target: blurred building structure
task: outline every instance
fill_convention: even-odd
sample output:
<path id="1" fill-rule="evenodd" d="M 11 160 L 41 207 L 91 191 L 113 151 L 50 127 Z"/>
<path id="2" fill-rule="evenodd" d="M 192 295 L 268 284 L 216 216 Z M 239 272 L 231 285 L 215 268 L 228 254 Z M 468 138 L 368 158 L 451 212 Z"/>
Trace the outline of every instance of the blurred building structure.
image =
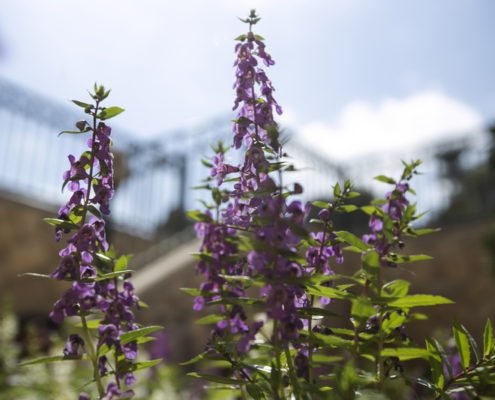
<path id="1" fill-rule="evenodd" d="M 360 159 L 345 165 L 337 165 L 294 138 L 287 143 L 286 150 L 298 170 L 287 177 L 287 185 L 298 181 L 304 185 L 303 201 L 330 198 L 331 186 L 350 177 L 358 188 L 380 197 L 389 188 L 371 179 L 378 174 L 397 176 L 401 170 L 400 159 L 423 158 L 422 174 L 413 180 L 413 185 L 418 195 L 418 209 L 431 211 L 427 219 L 432 223 L 439 221 L 448 226 L 444 231 L 410 245 L 415 251 L 436 256 L 436 261 L 418 264 L 415 276 L 411 276 L 414 291 L 441 294 L 456 300 L 458 319 L 479 331 L 473 309 L 480 310 L 479 316 L 495 316 L 495 306 L 483 300 L 479 293 L 495 289 L 495 282 L 489 253 L 484 245 L 493 229 L 489 215 L 494 211 L 495 187 L 493 168 L 494 140 L 488 133 L 474 132 L 454 141 L 434 144 L 422 149 L 408 149 L 401 154 L 382 154 Z M 185 348 L 190 356 L 199 350 L 187 345 L 204 329 L 191 324 L 198 316 L 191 311 L 192 300 L 178 288 L 199 285 L 193 270 L 194 260 L 189 254 L 199 247 L 190 224 L 184 216 L 186 210 L 198 207 L 197 199 L 207 195 L 190 189 L 210 173 L 200 162 L 201 157 L 211 156 L 210 145 L 222 140 L 229 145 L 231 141 L 231 116 L 225 115 L 195 129 L 165 133 L 153 140 L 140 140 L 137 136 L 118 128 L 118 118 L 111 134 L 115 143 L 117 188 L 109 221 L 111 239 L 119 253 L 135 253 L 131 267 L 137 271 L 135 278 L 137 291 L 151 307 L 140 312 L 150 322 L 166 325 L 167 331 L 177 342 L 175 348 Z M 65 288 L 64 282 L 42 281 L 27 277 L 17 278 L 18 274 L 26 272 L 50 273 L 56 268 L 59 245 L 53 241 L 53 229 L 42 221 L 42 217 L 52 217 L 69 194 L 60 192 L 63 171 L 68 168 L 67 154 L 81 154 L 86 144 L 83 135 L 56 135 L 63 130 L 70 130 L 84 115 L 77 108 L 56 104 L 0 78 L 0 293 L 13 297 L 16 311 L 23 315 L 47 315 L 53 303 Z M 455 313 L 451 308 L 447 313 L 440 309 L 436 322 L 444 322 Z M 446 219 L 452 209 L 460 210 L 452 221 Z M 455 205 L 463 202 L 472 208 Z"/>

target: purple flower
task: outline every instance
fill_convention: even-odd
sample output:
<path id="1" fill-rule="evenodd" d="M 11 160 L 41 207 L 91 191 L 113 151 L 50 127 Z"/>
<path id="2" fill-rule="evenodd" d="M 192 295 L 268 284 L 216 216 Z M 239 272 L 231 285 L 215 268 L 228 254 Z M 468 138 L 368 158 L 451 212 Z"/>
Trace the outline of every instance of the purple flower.
<path id="1" fill-rule="evenodd" d="M 134 391 L 130 390 L 124 392 L 119 389 L 118 388 L 117 384 L 112 382 L 112 383 L 108 384 L 105 396 L 103 399 L 106 400 L 118 399 L 123 398 L 130 398 L 134 395 Z"/>
<path id="2" fill-rule="evenodd" d="M 79 348 L 84 346 L 84 342 L 82 338 L 77 334 L 71 334 L 68 340 L 67 341 L 63 351 L 64 356 L 71 356 L 78 355 L 79 353 Z"/>

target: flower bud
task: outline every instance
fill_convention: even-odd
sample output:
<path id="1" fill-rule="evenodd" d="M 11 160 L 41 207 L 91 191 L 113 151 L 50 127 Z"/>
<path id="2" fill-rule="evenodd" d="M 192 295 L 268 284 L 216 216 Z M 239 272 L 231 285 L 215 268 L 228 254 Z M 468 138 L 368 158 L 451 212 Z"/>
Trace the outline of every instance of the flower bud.
<path id="1" fill-rule="evenodd" d="M 82 120 L 78 121 L 75 125 L 80 131 L 84 131 L 86 127 L 87 123 L 85 120 Z"/>
<path id="2" fill-rule="evenodd" d="M 330 213 L 328 209 L 321 209 L 319 213 L 318 214 L 319 218 L 324 221 L 328 221 L 330 217 Z"/>

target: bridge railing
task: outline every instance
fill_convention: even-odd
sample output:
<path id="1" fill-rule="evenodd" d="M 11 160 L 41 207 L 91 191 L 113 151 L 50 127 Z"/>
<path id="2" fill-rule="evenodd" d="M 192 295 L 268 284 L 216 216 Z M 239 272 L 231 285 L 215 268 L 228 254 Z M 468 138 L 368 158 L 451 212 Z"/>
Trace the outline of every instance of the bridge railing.
<path id="1" fill-rule="evenodd" d="M 165 222 L 172 211 L 182 211 L 199 207 L 197 199 L 208 195 L 189 188 L 198 185 L 208 172 L 200 162 L 201 157 L 213 155 L 210 146 L 221 139 L 228 146 L 232 140 L 232 115 L 224 115 L 196 128 L 166 133 L 153 140 L 144 140 L 115 126 L 112 133 L 116 144 L 117 175 L 122 175 L 112 206 L 112 221 L 117 227 L 145 236 L 151 236 L 159 226 Z M 21 195 L 35 203 L 41 202 L 60 206 L 67 198 L 67 194 L 61 194 L 61 175 L 69 166 L 67 155 L 82 153 L 87 141 L 79 135 L 64 135 L 57 138 L 58 131 L 70 129 L 81 116 L 69 106 L 61 106 L 4 80 L 0 79 L 0 190 Z M 455 190 L 451 180 L 445 179 L 444 165 L 436 155 L 450 149 L 463 149 L 459 163 L 466 168 L 484 162 L 488 156 L 488 136 L 480 132 L 472 132 L 463 139 L 445 143 L 439 143 L 400 154 L 382 154 L 358 158 L 351 163 L 339 164 L 308 148 L 293 134 L 286 147 L 292 161 L 300 170 L 286 175 L 286 183 L 299 182 L 306 188 L 300 199 L 305 200 L 329 198 L 334 183 L 349 178 L 358 186 L 371 191 L 374 195 L 381 196 L 386 189 L 382 183 L 370 183 L 373 177 L 379 174 L 397 176 L 401 169 L 400 160 L 423 159 L 422 174 L 415 179 L 414 185 L 418 193 L 418 206 L 420 210 L 431 210 L 433 215 L 447 205 L 450 197 Z"/>

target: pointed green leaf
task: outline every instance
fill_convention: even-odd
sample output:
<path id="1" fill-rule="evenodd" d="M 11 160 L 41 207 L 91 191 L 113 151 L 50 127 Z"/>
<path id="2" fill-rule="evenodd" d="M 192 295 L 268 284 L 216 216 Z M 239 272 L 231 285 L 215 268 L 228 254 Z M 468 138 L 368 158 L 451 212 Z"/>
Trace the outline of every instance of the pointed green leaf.
<path id="1" fill-rule="evenodd" d="M 34 277 L 46 279 L 52 279 L 49 275 L 45 274 L 36 273 L 26 272 L 28 273 L 23 273 L 16 275 L 19 277 L 29 276 Z"/>
<path id="2" fill-rule="evenodd" d="M 453 332 L 456 345 L 461 361 L 461 363 L 464 369 L 468 368 L 470 364 L 470 353 L 469 342 L 467 336 L 463 330 L 458 322 L 454 318 L 453 328 Z"/>
<path id="3" fill-rule="evenodd" d="M 94 107 L 90 104 L 86 103 L 76 100 L 72 100 L 73 103 L 80 107 L 85 108 L 91 108 Z"/>
<path id="4" fill-rule="evenodd" d="M 433 379 L 435 383 L 438 387 L 443 387 L 444 381 L 443 371 L 443 367 L 440 355 L 438 354 L 435 346 L 433 342 L 427 337 L 425 341 L 426 343 L 426 349 L 432 354 L 429 358 L 429 362 Z"/>
<path id="5" fill-rule="evenodd" d="M 484 344 L 484 354 L 483 352 L 484 357 L 489 357 L 491 354 L 492 345 L 493 337 L 492 327 L 491 320 L 489 319 L 488 318 L 485 326 L 483 338 Z"/>
<path id="6" fill-rule="evenodd" d="M 245 383 L 244 381 L 236 379 L 227 378 L 222 376 L 218 376 L 205 374 L 194 372 L 190 373 L 187 374 L 191 376 L 203 379 L 208 381 L 222 384 L 237 385 L 241 385 Z"/>
<path id="7" fill-rule="evenodd" d="M 52 362 L 58 361 L 77 360 L 83 359 L 83 356 L 79 355 L 75 355 L 67 356 L 59 355 L 57 356 L 47 356 L 38 358 L 20 363 L 19 366 L 24 366 L 38 364 Z"/>
<path id="8" fill-rule="evenodd" d="M 210 324 L 219 322 L 224 320 L 227 318 L 223 315 L 218 315 L 212 314 L 199 319 L 194 322 L 197 324 Z"/>
<path id="9" fill-rule="evenodd" d="M 324 207 L 325 209 L 329 207 L 329 203 L 327 203 L 320 201 L 315 201 L 313 202 L 312 203 L 313 206 L 323 209 Z"/>
<path id="10" fill-rule="evenodd" d="M 164 328 L 161 326 L 149 326 L 147 327 L 141 328 L 136 330 L 124 333 L 119 336 L 120 341 L 122 346 L 133 341 L 143 336 L 145 336 L 155 331 L 161 330 Z"/>
<path id="11" fill-rule="evenodd" d="M 350 245 L 358 248 L 363 251 L 368 251 L 371 247 L 365 243 L 359 238 L 353 234 L 349 232 L 345 231 L 336 231 L 335 234 L 339 237 L 345 241 Z"/>
<path id="12" fill-rule="evenodd" d="M 380 353 L 384 357 L 397 357 L 401 360 L 408 360 L 412 359 L 423 358 L 428 359 L 431 355 L 430 351 L 422 348 L 402 347 L 404 348 L 389 348 L 385 349 Z"/>
<path id="13" fill-rule="evenodd" d="M 420 306 L 430 306 L 444 304 L 451 304 L 454 302 L 442 296 L 432 295 L 428 295 L 419 294 L 415 295 L 411 295 L 398 298 L 386 302 L 390 306 L 402 308 L 408 308 Z"/>
<path id="14" fill-rule="evenodd" d="M 97 116 L 102 120 L 107 120 L 116 116 L 124 111 L 126 111 L 125 110 L 119 107 L 109 107 L 100 112 L 101 113 Z"/>
<path id="15" fill-rule="evenodd" d="M 211 351 L 206 351 L 202 353 L 189 360 L 185 362 L 180 363 L 179 365 L 183 365 L 181 366 L 192 364 L 197 362 L 201 360 L 210 354 L 214 353 Z"/>
<path id="16" fill-rule="evenodd" d="M 109 273 L 99 276 L 98 277 L 94 279 L 94 281 L 98 281 L 110 279 L 115 278 L 129 273 L 133 273 L 136 271 L 132 270 L 124 270 L 120 271 Z"/>
<path id="17" fill-rule="evenodd" d="M 211 217 L 199 211 L 190 211 L 186 213 L 187 216 L 196 221 L 200 222 L 204 222 L 211 223 L 212 221 Z"/>
<path id="18" fill-rule="evenodd" d="M 125 270 L 126 270 L 127 265 L 130 258 L 131 260 L 132 256 L 133 255 L 123 255 L 115 262 L 114 272 L 121 272 Z"/>
<path id="19" fill-rule="evenodd" d="M 44 218 L 43 220 L 49 224 L 53 226 L 62 228 L 63 229 L 79 229 L 79 226 L 69 221 L 53 218 Z"/>
<path id="20" fill-rule="evenodd" d="M 374 179 L 378 181 L 390 184 L 396 184 L 396 181 L 393 179 L 389 177 L 383 175 L 379 175 L 373 178 Z"/>

